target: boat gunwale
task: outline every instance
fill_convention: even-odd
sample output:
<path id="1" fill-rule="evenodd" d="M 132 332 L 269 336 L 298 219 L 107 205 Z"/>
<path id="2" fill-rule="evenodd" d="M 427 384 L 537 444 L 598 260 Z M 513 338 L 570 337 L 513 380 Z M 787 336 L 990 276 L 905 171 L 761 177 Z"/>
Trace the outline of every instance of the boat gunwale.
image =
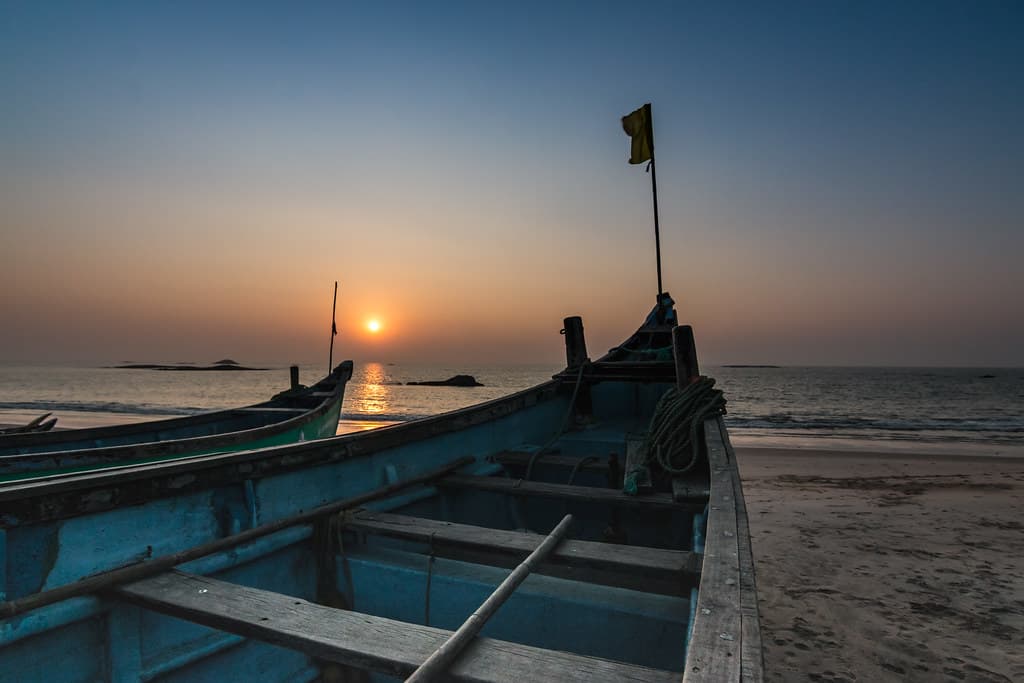
<path id="1" fill-rule="evenodd" d="M 0 482 L 0 502 L 7 502 L 51 494 L 100 489 L 105 485 L 164 475 L 171 476 L 187 471 L 200 470 L 221 466 L 224 454 L 233 458 L 226 466 L 247 464 L 277 455 L 281 460 L 290 459 L 288 466 L 275 468 L 265 467 L 258 474 L 250 471 L 234 478 L 219 479 L 211 485 L 220 485 L 298 468 L 312 464 L 327 464 L 361 454 L 360 442 L 371 442 L 369 454 L 402 442 L 421 440 L 468 427 L 500 417 L 496 414 L 480 418 L 480 414 L 524 400 L 531 395 L 555 391 L 573 381 L 635 383 L 635 379 L 614 376 L 598 377 L 586 372 L 587 367 L 596 364 L 614 365 L 620 362 L 612 359 L 640 336 L 671 330 L 670 326 L 645 322 L 624 341 L 594 361 L 587 360 L 579 369 L 577 377 L 572 377 L 573 368 L 567 368 L 553 375 L 551 379 L 508 395 L 430 416 L 369 430 L 318 439 L 312 442 L 278 445 L 257 449 L 181 457 L 157 462 L 134 465 L 111 466 L 80 473 L 56 474 L 51 476 Z M 307 451 L 331 447 L 345 441 L 343 456 L 323 459 L 308 458 L 309 462 L 295 462 L 295 456 L 308 455 Z M 643 363 L 666 373 L 664 379 L 645 377 L 646 381 L 675 383 L 675 364 L 659 361 Z M 165 495 L 173 495 L 200 487 L 178 486 Z M 350 366 L 348 376 L 335 388 L 342 391 L 352 373 Z M 90 507 L 87 511 L 94 512 L 107 507 Z M 338 369 L 353 362 L 348 360 L 339 364 Z M 75 515 L 65 513 L 47 520 Z M 151 499 L 143 496 L 136 504 Z M 462 424 L 456 424 L 463 419 L 469 420 Z M 4 515 L 0 515 L 0 523 L 4 522 Z M 86 449 L 93 452 L 104 449 Z M 305 414 L 289 420 L 302 418 Z"/>
<path id="2" fill-rule="evenodd" d="M 751 548 L 747 512 L 736 458 L 722 415 L 705 419 L 704 430 L 706 442 L 717 432 L 717 449 L 706 443 L 705 448 L 711 472 L 704 559 L 692 626 L 682 683 L 718 683 L 722 681 L 763 681 L 763 653 L 756 593 L 756 575 Z"/>
<path id="3" fill-rule="evenodd" d="M 648 326 L 644 324 L 622 343 L 594 362 L 588 361 L 580 367 L 579 380 L 571 375 L 574 368 L 567 368 L 546 381 L 511 394 L 438 414 L 384 427 L 305 442 L 238 451 L 181 457 L 157 462 L 133 465 L 111 466 L 84 472 L 63 474 L 0 483 L 0 501 L 6 504 L 0 516 L 0 524 L 48 521 L 130 505 L 312 466 L 328 464 L 370 454 L 405 443 L 422 440 L 463 429 L 509 415 L 523 408 L 568 392 L 568 387 L 584 378 L 586 367 L 595 363 L 615 364 L 613 356 L 640 335 L 664 329 L 664 325 Z M 674 363 L 652 363 L 665 372 L 663 382 L 670 385 L 676 381 Z M 587 377 L 590 383 L 601 381 L 635 384 L 629 377 Z M 145 490 L 130 483 L 147 479 Z M 185 483 L 181 477 L 186 473 L 198 475 Z"/>
<path id="4" fill-rule="evenodd" d="M 6 505 L 0 524 L 13 519 L 21 524 L 65 518 L 187 493 L 215 486 L 226 485 L 312 466 L 328 464 L 365 456 L 399 445 L 457 431 L 506 416 L 544 400 L 555 399 L 564 383 L 557 380 L 549 380 L 512 394 L 437 415 L 370 430 L 310 441 L 243 451 L 190 456 L 160 462 L 109 467 L 89 472 L 61 474 L 0 484 L 0 501 Z M 144 491 L 130 485 L 141 480 L 149 482 Z M 197 474 L 191 482 L 180 481 L 183 474 Z"/>

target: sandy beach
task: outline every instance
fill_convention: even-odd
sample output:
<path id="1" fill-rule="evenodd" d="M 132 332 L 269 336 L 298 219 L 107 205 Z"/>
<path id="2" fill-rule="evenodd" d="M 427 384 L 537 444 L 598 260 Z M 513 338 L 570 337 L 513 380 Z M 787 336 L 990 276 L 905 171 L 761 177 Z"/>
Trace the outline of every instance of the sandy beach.
<path id="1" fill-rule="evenodd" d="M 741 447 L 737 449 L 750 518 L 765 655 L 766 681 L 1024 681 L 1024 458 L 852 452 Z"/>

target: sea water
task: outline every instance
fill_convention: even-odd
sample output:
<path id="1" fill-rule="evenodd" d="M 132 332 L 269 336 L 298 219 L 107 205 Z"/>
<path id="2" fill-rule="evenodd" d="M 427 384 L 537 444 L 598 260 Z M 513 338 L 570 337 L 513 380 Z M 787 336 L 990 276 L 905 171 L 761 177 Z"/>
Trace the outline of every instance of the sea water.
<path id="1" fill-rule="evenodd" d="M 728 399 L 726 422 L 736 445 L 808 448 L 851 448 L 885 451 L 920 449 L 994 454 L 1024 449 L 1024 368 L 977 368 L 704 367 L 701 371 L 715 378 Z M 199 372 L 118 369 L 105 367 L 0 365 L 0 423 L 23 423 L 47 411 L 58 417 L 58 427 L 70 428 L 158 419 L 257 403 L 288 387 L 289 376 L 286 364 L 269 364 L 265 371 Z M 347 388 L 339 433 L 369 429 L 441 413 L 513 393 L 547 380 L 561 368 L 549 365 L 454 365 L 360 362 Z M 444 379 L 456 374 L 471 374 L 485 386 L 475 388 L 412 386 L 407 382 Z M 326 367 L 301 366 L 300 381 L 310 385 L 326 373 Z"/>

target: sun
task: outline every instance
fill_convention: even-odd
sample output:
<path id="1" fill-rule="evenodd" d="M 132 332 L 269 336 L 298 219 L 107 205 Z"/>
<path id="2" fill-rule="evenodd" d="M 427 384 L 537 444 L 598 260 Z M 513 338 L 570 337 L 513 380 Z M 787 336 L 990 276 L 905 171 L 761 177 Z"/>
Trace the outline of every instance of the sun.
<path id="1" fill-rule="evenodd" d="M 380 321 L 376 319 L 370 319 L 366 324 L 367 329 L 372 333 L 376 333 L 380 331 L 381 327 Z"/>

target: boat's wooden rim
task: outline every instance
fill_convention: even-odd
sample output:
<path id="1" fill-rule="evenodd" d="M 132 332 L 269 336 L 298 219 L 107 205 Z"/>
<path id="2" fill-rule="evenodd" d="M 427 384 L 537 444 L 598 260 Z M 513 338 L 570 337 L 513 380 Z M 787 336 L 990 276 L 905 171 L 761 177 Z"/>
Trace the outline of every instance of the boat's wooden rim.
<path id="1" fill-rule="evenodd" d="M 759 681 L 763 679 L 763 659 L 758 617 L 755 577 L 749 537 L 749 528 L 736 459 L 722 417 L 705 420 L 704 431 L 711 476 L 705 551 L 700 585 L 683 681 L 687 683 L 717 683 L 739 681 Z"/>
<path id="2" fill-rule="evenodd" d="M 315 441 L 254 450 L 180 458 L 147 464 L 110 467 L 95 471 L 0 483 L 0 502 L 5 502 L 5 511 L 0 513 L 0 523 L 46 521 L 182 494 L 212 486 L 233 483 L 318 464 L 326 464 L 369 454 L 405 443 L 456 431 L 496 419 L 570 391 L 569 387 L 580 381 L 637 381 L 629 377 L 584 377 L 587 367 L 595 365 L 612 366 L 618 363 L 649 368 L 642 381 L 675 382 L 675 367 L 669 362 L 611 361 L 615 354 L 641 336 L 672 331 L 664 326 L 640 328 L 624 343 L 593 363 L 588 363 L 570 377 L 568 372 L 556 374 L 553 379 L 512 394 L 433 416 L 367 431 L 326 438 Z M 130 486 L 141 480 L 147 480 L 146 487 Z M 185 471 L 193 476 L 183 479 Z"/>
<path id="3" fill-rule="evenodd" d="M 327 464 L 367 455 L 406 443 L 453 432 L 496 419 L 553 398 L 566 390 L 559 382 L 552 380 L 504 397 L 438 415 L 368 431 L 263 449 L 187 457 L 161 462 L 113 467 L 82 473 L 61 474 L 0 484 L 0 501 L 4 504 L 0 516 L 0 523 L 24 523 L 61 519 L 88 512 L 95 512 L 262 477 L 315 465 Z M 146 481 L 146 486 L 137 486 L 139 481 Z"/>

